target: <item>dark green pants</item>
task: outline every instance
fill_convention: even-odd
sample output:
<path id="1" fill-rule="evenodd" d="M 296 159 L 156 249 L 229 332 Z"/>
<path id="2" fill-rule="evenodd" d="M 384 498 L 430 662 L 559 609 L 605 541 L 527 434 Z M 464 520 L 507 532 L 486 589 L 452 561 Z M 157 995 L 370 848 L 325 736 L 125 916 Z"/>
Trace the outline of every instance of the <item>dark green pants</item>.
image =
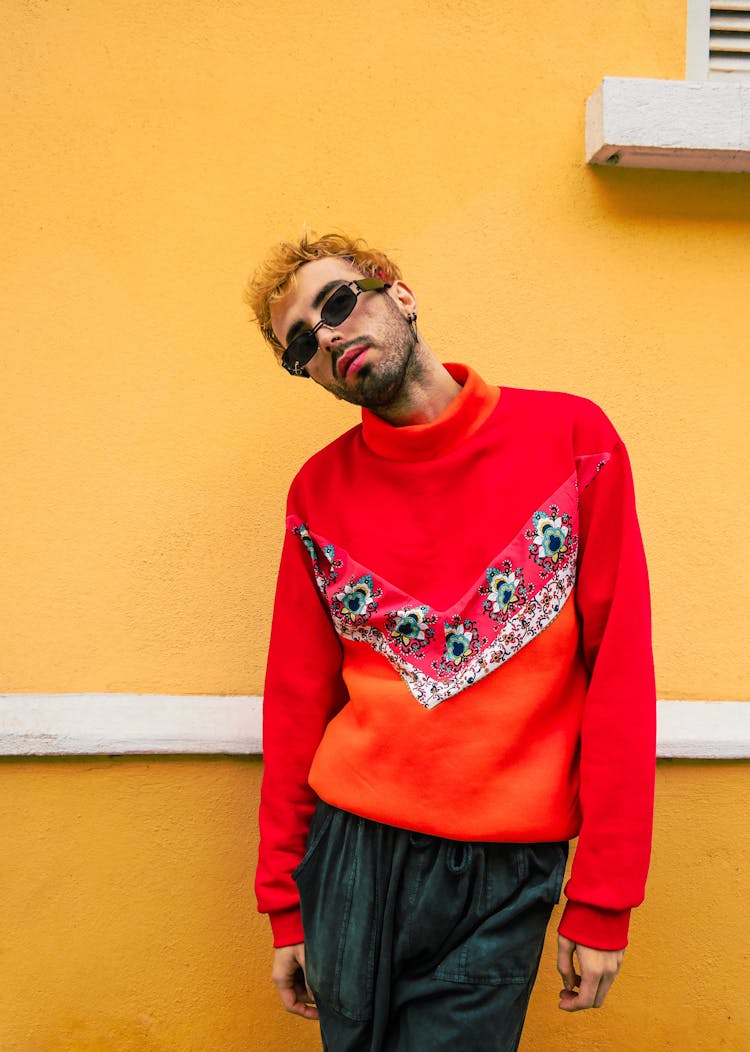
<path id="1" fill-rule="evenodd" d="M 330 1052 L 511 1052 L 517 1048 L 551 910 L 559 897 L 567 857 L 568 843 L 504 844 L 452 841 L 409 832 L 363 819 L 320 802 L 312 822 L 307 853 L 294 874 L 300 893 L 306 949 L 307 978 L 319 1008 L 323 1048 Z"/>

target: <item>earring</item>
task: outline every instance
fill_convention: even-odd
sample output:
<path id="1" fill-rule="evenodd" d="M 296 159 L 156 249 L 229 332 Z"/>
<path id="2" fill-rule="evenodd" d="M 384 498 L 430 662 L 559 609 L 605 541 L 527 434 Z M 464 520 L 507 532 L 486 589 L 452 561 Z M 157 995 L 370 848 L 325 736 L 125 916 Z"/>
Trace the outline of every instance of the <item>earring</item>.
<path id="1" fill-rule="evenodd" d="M 415 323 L 417 319 L 417 315 L 416 312 L 412 312 L 408 314 L 407 315 L 407 321 L 411 324 Z"/>

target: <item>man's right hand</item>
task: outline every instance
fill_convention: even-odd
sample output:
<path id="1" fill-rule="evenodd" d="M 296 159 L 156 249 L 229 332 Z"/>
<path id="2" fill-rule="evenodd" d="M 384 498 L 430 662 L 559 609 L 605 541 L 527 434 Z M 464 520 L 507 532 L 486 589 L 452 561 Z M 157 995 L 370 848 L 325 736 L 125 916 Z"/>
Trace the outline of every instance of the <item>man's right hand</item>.
<path id="1" fill-rule="evenodd" d="M 319 1018 L 312 993 L 306 982 L 305 971 L 305 955 L 304 942 L 275 949 L 272 976 L 273 981 L 277 988 L 287 1011 L 312 1020 Z"/>

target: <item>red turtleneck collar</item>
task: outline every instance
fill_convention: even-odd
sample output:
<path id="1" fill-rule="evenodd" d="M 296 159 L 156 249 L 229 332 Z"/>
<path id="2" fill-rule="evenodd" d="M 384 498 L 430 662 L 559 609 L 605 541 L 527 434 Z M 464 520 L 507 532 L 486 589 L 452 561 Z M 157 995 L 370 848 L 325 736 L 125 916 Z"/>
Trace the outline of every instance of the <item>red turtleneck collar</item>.
<path id="1" fill-rule="evenodd" d="M 460 364 L 446 363 L 445 367 L 455 381 L 463 387 L 461 391 L 440 415 L 429 423 L 397 427 L 386 422 L 367 409 L 362 409 L 362 434 L 365 444 L 377 455 L 393 460 L 428 460 L 446 454 L 473 435 L 484 423 L 496 407 L 500 396 L 500 388 L 488 386 L 472 368 Z"/>

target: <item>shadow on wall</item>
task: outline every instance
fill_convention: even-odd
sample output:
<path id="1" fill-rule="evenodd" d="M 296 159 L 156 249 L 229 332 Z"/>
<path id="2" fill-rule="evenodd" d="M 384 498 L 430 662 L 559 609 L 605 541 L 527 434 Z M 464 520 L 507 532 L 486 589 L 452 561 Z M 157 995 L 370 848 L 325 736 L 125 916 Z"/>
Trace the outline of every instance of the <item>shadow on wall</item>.
<path id="1" fill-rule="evenodd" d="M 658 216 L 664 218 L 681 218 L 712 222 L 750 222 L 750 173 L 687 172 L 652 169 L 619 169 L 598 166 L 590 166 L 592 181 L 601 203 L 610 211 L 622 217 L 637 218 Z"/>

